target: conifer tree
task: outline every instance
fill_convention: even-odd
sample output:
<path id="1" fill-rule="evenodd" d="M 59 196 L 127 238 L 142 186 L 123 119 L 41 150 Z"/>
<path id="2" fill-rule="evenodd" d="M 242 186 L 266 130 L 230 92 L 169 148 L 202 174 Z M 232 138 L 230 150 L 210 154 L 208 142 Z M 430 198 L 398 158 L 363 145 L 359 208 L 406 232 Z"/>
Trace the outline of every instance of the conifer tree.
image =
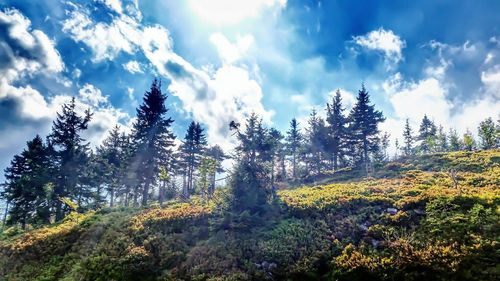
<path id="1" fill-rule="evenodd" d="M 107 138 L 103 142 L 101 146 L 97 148 L 97 156 L 96 156 L 102 176 L 101 180 L 106 186 L 108 193 L 110 207 L 113 207 L 115 203 L 116 194 L 120 192 L 122 171 L 124 164 L 125 164 L 124 153 L 122 145 L 122 137 L 118 125 L 115 125 L 111 130 Z"/>
<path id="2" fill-rule="evenodd" d="M 89 143 L 82 138 L 81 133 L 87 128 L 92 116 L 90 110 L 86 110 L 83 115 L 77 114 L 75 100 L 74 96 L 69 103 L 63 104 L 62 111 L 57 113 L 57 117 L 53 124 L 51 133 L 49 136 L 49 140 L 56 150 L 56 154 L 58 161 L 58 167 L 57 178 L 54 189 L 54 199 L 56 203 L 56 220 L 61 220 L 69 210 L 62 204 L 61 199 L 65 197 L 77 202 L 81 202 L 86 193 L 81 185 L 83 171 L 88 163 Z"/>
<path id="3" fill-rule="evenodd" d="M 225 172 L 224 167 L 223 169 L 222 162 L 230 157 L 224 153 L 224 152 L 222 148 L 218 145 L 215 145 L 208 148 L 205 153 L 206 157 L 208 157 L 214 161 L 215 169 L 210 171 L 213 173 L 209 174 L 209 180 L 208 193 L 210 197 L 212 196 L 215 190 L 215 188 L 216 174 Z"/>
<path id="4" fill-rule="evenodd" d="M 418 138 L 417 139 L 422 142 L 421 143 L 419 148 L 422 153 L 426 154 L 432 151 L 432 144 L 434 143 L 437 131 L 436 125 L 426 116 L 428 115 L 424 115 L 420 125 Z"/>
<path id="5" fill-rule="evenodd" d="M 8 201 L 10 206 L 9 213 L 9 224 L 20 223 L 23 229 L 29 223 L 48 223 L 50 219 L 51 198 L 50 197 L 54 171 L 50 148 L 44 144 L 42 139 L 38 134 L 35 138 L 27 142 L 27 147 L 21 154 L 14 156 L 9 167 L 5 169 L 5 176 L 6 180 L 5 187 L 2 193 L 2 197 Z"/>
<path id="6" fill-rule="evenodd" d="M 385 120 L 381 111 L 375 110 L 374 105 L 370 105 L 370 99 L 369 94 L 364 85 L 362 85 L 362 89 L 358 92 L 357 100 L 349 115 L 350 124 L 349 127 L 349 131 L 352 145 L 360 150 L 359 158 L 365 169 L 366 172 L 369 164 L 369 153 L 375 149 L 378 141 L 378 124 Z"/>
<path id="7" fill-rule="evenodd" d="M 460 139 L 456 130 L 452 129 L 450 129 L 449 134 L 449 151 L 457 151 L 461 150 L 463 145 Z"/>
<path id="8" fill-rule="evenodd" d="M 332 154 L 333 169 L 336 170 L 338 169 L 339 158 L 343 157 L 343 148 L 345 136 L 346 132 L 345 131 L 346 119 L 343 112 L 342 101 L 341 95 L 339 90 L 337 90 L 335 95 L 332 100 L 331 104 L 327 103 L 327 115 L 326 120 L 328 127 L 328 151 Z"/>
<path id="9" fill-rule="evenodd" d="M 325 157 L 324 156 L 326 151 L 325 147 L 327 143 L 327 131 L 325 123 L 323 119 L 317 113 L 314 108 L 310 115 L 308 122 L 308 127 L 306 130 L 307 134 L 306 145 L 305 149 L 308 156 L 307 155 L 306 161 L 308 169 L 307 168 L 308 172 L 313 172 L 317 175 L 321 174 L 324 164 L 323 162 Z"/>
<path id="10" fill-rule="evenodd" d="M 437 143 L 436 146 L 436 151 L 439 152 L 445 152 L 449 150 L 448 138 L 444 130 L 443 126 L 439 126 L 438 132 L 436 138 Z"/>
<path id="11" fill-rule="evenodd" d="M 297 121 L 294 117 L 290 124 L 290 128 L 287 132 L 286 142 L 287 144 L 287 150 L 292 159 L 292 178 L 295 179 L 297 178 L 297 160 L 299 152 L 302 142 L 302 135 Z"/>
<path id="12" fill-rule="evenodd" d="M 409 123 L 409 119 L 406 119 L 406 121 L 403 134 L 404 142 L 403 152 L 405 156 L 409 156 L 413 154 L 413 142 L 414 140 L 412 134 L 412 130 Z"/>
<path id="13" fill-rule="evenodd" d="M 165 115 L 168 110 L 165 104 L 167 97 L 161 90 L 161 83 L 156 79 L 154 79 L 150 88 L 144 95 L 143 102 L 137 110 L 137 119 L 133 127 L 133 138 L 135 149 L 134 159 L 137 178 L 139 186 L 137 186 L 142 193 L 142 205 L 147 206 L 150 193 L 150 188 L 156 181 L 159 174 L 161 165 L 170 155 L 175 137 L 171 131 L 170 127 L 173 121 L 171 118 L 166 118 Z"/>
<path id="14" fill-rule="evenodd" d="M 207 143 L 205 134 L 203 129 L 199 123 L 192 121 L 188 128 L 183 142 L 181 148 L 186 167 L 186 186 L 183 194 L 187 199 L 194 191 L 193 181 L 195 169 L 200 165 L 202 157 L 206 148 Z"/>
<path id="15" fill-rule="evenodd" d="M 497 143 L 499 142 L 498 138 L 499 138 L 495 124 L 492 118 L 488 118 L 480 122 L 480 123 L 478 127 L 478 133 L 480 140 L 481 148 L 484 149 L 489 149 L 494 148 Z"/>

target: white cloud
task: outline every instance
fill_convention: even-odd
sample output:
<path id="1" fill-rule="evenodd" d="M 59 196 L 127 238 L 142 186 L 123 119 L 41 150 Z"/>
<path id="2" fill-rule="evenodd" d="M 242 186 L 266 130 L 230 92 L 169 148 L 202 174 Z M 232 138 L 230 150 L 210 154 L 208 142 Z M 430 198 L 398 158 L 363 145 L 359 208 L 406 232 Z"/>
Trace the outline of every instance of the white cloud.
<path id="1" fill-rule="evenodd" d="M 405 41 L 403 40 L 391 30 L 386 30 L 382 28 L 377 29 L 370 32 L 365 35 L 359 36 L 354 36 L 353 39 L 355 43 L 365 48 L 372 50 L 380 51 L 384 53 L 386 62 L 397 63 L 403 59 L 402 50 L 406 45 Z"/>
<path id="2" fill-rule="evenodd" d="M 74 40 L 83 42 L 93 50 L 95 60 L 112 59 L 121 52 L 130 53 L 141 51 L 160 75 L 166 77 L 171 81 L 167 89 L 182 101 L 183 110 L 192 115 L 195 120 L 205 124 L 208 128 L 208 135 L 209 141 L 229 148 L 232 144 L 232 140 L 229 136 L 229 123 L 233 120 L 241 121 L 252 112 L 259 113 L 269 124 L 273 113 L 264 109 L 262 102 L 263 92 L 256 78 L 257 69 L 248 70 L 246 65 L 233 65 L 241 60 L 253 42 L 253 37 L 249 35 L 237 38 L 236 43 L 231 43 L 223 34 L 214 34 L 210 39 L 218 50 L 223 63 L 221 67 L 209 71 L 205 68 L 196 68 L 172 50 L 173 44 L 169 31 L 160 25 L 144 26 L 137 20 L 124 14 L 114 17 L 110 23 L 92 22 L 89 16 L 89 12 L 81 7 L 77 6 L 75 10 L 69 13 L 70 18 L 64 22 L 64 30 L 70 34 Z M 125 67 L 137 70 L 134 64 L 129 62 Z"/>
<path id="3" fill-rule="evenodd" d="M 143 72 L 140 65 L 138 61 L 134 60 L 128 62 L 124 64 L 123 65 L 124 69 L 125 69 L 131 73 L 133 74 L 136 73 L 141 73 Z"/>
<path id="4" fill-rule="evenodd" d="M 254 37 L 251 35 L 239 36 L 233 45 L 223 34 L 219 33 L 215 33 L 210 36 L 210 41 L 216 46 L 219 56 L 224 63 L 230 64 L 235 62 L 241 59 L 252 45 L 254 41 Z"/>
<path id="5" fill-rule="evenodd" d="M 485 87 L 485 90 L 487 94 L 497 99 L 500 99 L 500 64 L 495 66 L 485 71 L 481 72 L 481 80 Z M 500 113 L 500 108 L 499 111 Z"/>
<path id="6" fill-rule="evenodd" d="M 250 1 L 244 0 L 188 0 L 189 5 L 196 15 L 203 20 L 211 24 L 223 25 L 228 24 L 236 24 L 248 19 L 254 19 L 258 17 L 265 8 L 277 8 L 279 9 L 286 6 L 286 0 L 254 0 Z"/>

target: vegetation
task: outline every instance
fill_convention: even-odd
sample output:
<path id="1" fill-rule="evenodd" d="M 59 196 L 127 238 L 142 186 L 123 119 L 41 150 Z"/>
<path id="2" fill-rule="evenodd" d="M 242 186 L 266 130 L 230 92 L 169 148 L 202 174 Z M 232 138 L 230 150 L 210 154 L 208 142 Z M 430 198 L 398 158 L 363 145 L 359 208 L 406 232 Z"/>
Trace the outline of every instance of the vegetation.
<path id="1" fill-rule="evenodd" d="M 479 143 L 469 130 L 461 139 L 453 129 L 448 135 L 425 114 L 416 136 L 406 119 L 403 148 L 391 159 L 387 151 L 391 137 L 378 129 L 385 118 L 370 101 L 369 93 L 363 84 L 351 112 L 344 113 L 340 91 L 326 107 L 326 119 L 313 109 L 303 133 L 296 119 L 292 119 L 286 138 L 278 129 L 266 127 L 260 116 L 253 113 L 242 124 L 236 120 L 228 124 L 237 144 L 233 153 L 227 153 L 217 145 L 209 145 L 201 124 L 192 121 L 180 145 L 176 146 L 166 103 L 167 97 L 161 90 L 161 82 L 155 79 L 140 106 L 131 132 L 127 134 L 115 126 L 101 145 L 94 150 L 82 136 L 93 115 L 89 110 L 79 114 L 74 100 L 63 106 L 46 141 L 39 136 L 27 142 L 27 148 L 14 158 L 5 172 L 6 180 L 1 194 L 7 203 L 0 239 L 0 276 L 7 280 L 273 280 L 278 279 L 311 280 L 323 279 L 334 280 L 493 280 L 499 276 L 499 230 L 500 128 L 490 117 L 478 125 Z M 217 174 L 228 173 L 228 180 L 216 189 Z M 230 171 L 224 170 L 222 164 L 229 157 L 234 165 Z"/>
<path id="2" fill-rule="evenodd" d="M 407 157 L 376 170 L 373 178 L 359 179 L 355 173 L 343 173 L 343 179 L 351 177 L 348 181 L 278 191 L 277 209 L 264 213 L 259 224 L 244 215 L 227 220 L 231 193 L 219 188 L 210 202 L 194 195 L 191 202 L 169 201 L 165 207 L 153 206 L 147 209 L 129 208 L 106 208 L 81 214 L 73 212 L 57 224 L 29 231 L 13 226 L 3 231 L 0 246 L 0 274 L 6 280 L 266 280 L 276 279 L 318 280 L 496 280 L 500 273 L 498 264 L 500 245 L 500 151 L 459 152 Z M 235 179 L 245 179 L 244 175 L 236 174 Z M 457 185 L 450 172 L 453 168 Z M 333 181 L 341 174 L 332 174 Z"/>

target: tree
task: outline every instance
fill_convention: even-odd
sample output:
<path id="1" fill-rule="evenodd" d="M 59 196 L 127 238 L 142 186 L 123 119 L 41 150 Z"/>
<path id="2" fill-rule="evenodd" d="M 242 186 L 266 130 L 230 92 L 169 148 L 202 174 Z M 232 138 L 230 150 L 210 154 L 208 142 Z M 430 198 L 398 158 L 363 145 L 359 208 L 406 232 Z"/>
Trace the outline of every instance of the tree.
<path id="1" fill-rule="evenodd" d="M 344 109 L 342 106 L 342 100 L 341 95 L 339 90 L 337 90 L 335 95 L 332 100 L 331 104 L 327 103 L 327 114 L 326 121 L 328 125 L 328 150 L 332 155 L 333 169 L 336 170 L 338 169 L 338 160 L 344 155 L 342 150 L 344 144 L 346 119 L 343 113 Z"/>
<path id="2" fill-rule="evenodd" d="M 463 134 L 463 139 L 464 149 L 467 151 L 471 151 L 475 149 L 476 142 L 475 141 L 472 134 L 468 129 L 464 135 Z"/>
<path id="3" fill-rule="evenodd" d="M 388 156 L 387 150 L 389 146 L 389 142 L 390 134 L 386 132 L 380 136 L 378 139 L 378 141 L 374 150 L 372 154 L 373 154 L 373 159 L 375 163 L 379 166 L 382 166 L 383 163 L 387 161 L 389 157 Z"/>
<path id="4" fill-rule="evenodd" d="M 480 123 L 478 127 L 478 133 L 480 140 L 481 148 L 484 149 L 490 149 L 495 147 L 498 142 L 498 137 L 497 129 L 494 122 L 492 118 L 490 117 L 481 122 Z"/>
<path id="5" fill-rule="evenodd" d="M 299 128 L 297 120 L 293 118 L 290 124 L 290 128 L 287 132 L 286 142 L 287 150 L 289 154 L 292 158 L 292 178 L 295 179 L 297 178 L 297 159 L 300 147 L 301 147 L 302 139 L 303 138 Z"/>
<path id="6" fill-rule="evenodd" d="M 326 151 L 325 147 L 327 144 L 327 131 L 325 123 L 323 119 L 317 114 L 316 110 L 313 110 L 309 117 L 308 124 L 309 125 L 306 131 L 306 145 L 305 149 L 307 154 L 306 163 L 308 168 L 308 172 L 314 171 L 317 175 L 321 174 L 324 164 L 323 162 L 325 157 L 324 156 Z"/>
<path id="7" fill-rule="evenodd" d="M 282 146 L 283 146 L 281 142 L 284 137 L 283 136 L 280 131 L 274 128 L 271 128 L 268 133 L 268 137 L 267 141 L 269 146 L 270 155 L 269 153 L 270 158 L 271 170 L 271 179 L 270 179 L 272 187 L 274 191 L 275 175 L 275 161 L 276 159 L 280 160 L 280 155 L 282 155 L 281 150 L 282 152 Z"/>
<path id="8" fill-rule="evenodd" d="M 56 203 L 56 220 L 60 221 L 69 210 L 61 203 L 60 198 L 67 197 L 71 200 L 76 201 L 79 206 L 85 193 L 82 186 L 78 186 L 81 183 L 83 171 L 88 163 L 89 144 L 81 137 L 81 133 L 87 128 L 92 116 L 90 110 L 86 110 L 83 115 L 77 114 L 75 100 L 74 96 L 69 103 L 63 104 L 62 111 L 57 113 L 57 117 L 53 124 L 51 133 L 48 138 L 50 143 L 55 147 L 58 165 L 57 179 L 55 183 L 54 196 L 54 200 Z"/>
<path id="9" fill-rule="evenodd" d="M 220 146 L 216 145 L 215 145 L 208 148 L 205 153 L 206 157 L 212 158 L 215 163 L 215 169 L 213 170 L 209 170 L 213 173 L 209 174 L 210 181 L 209 182 L 208 192 L 210 197 L 212 196 L 215 190 L 215 188 L 216 174 L 225 172 L 224 167 L 223 169 L 222 162 L 225 160 L 229 158 L 224 152 Z"/>
<path id="10" fill-rule="evenodd" d="M 444 130 L 443 126 L 439 126 L 438 132 L 436 138 L 436 151 L 439 152 L 445 152 L 449 150 L 448 138 Z"/>
<path id="11" fill-rule="evenodd" d="M 430 145 L 434 142 L 436 135 L 437 129 L 435 125 L 427 116 L 425 114 L 421 122 L 419 130 L 418 140 L 421 141 L 420 147 L 420 151 L 425 154 L 429 153 L 432 149 L 432 145 Z"/>
<path id="12" fill-rule="evenodd" d="M 135 147 L 135 152 L 134 159 L 137 178 L 141 186 L 142 194 L 142 205 L 147 206 L 149 197 L 150 187 L 157 179 L 162 165 L 168 158 L 171 153 L 171 149 L 175 137 L 170 129 L 173 119 L 164 117 L 168 110 L 165 105 L 167 95 L 163 94 L 161 90 L 161 82 L 154 78 L 149 91 L 146 91 L 142 103 L 137 110 L 137 119 L 133 126 L 133 139 Z"/>
<path id="13" fill-rule="evenodd" d="M 413 143 L 414 139 L 412 135 L 412 130 L 409 123 L 409 119 L 406 119 L 406 121 L 403 134 L 404 142 L 403 152 L 405 156 L 409 156 L 413 154 Z"/>
<path id="14" fill-rule="evenodd" d="M 9 223 L 20 223 L 23 229 L 29 223 L 47 223 L 50 221 L 51 207 L 51 183 L 53 180 L 53 168 L 50 147 L 46 146 L 38 134 L 35 138 L 27 142 L 27 148 L 19 155 L 14 156 L 9 167 L 5 171 L 6 184 L 2 196 L 8 201 L 11 206 L 9 213 Z"/>
<path id="15" fill-rule="evenodd" d="M 370 105 L 370 96 L 363 83 L 361 90 L 358 93 L 356 102 L 350 113 L 349 118 L 350 123 L 349 127 L 352 143 L 355 147 L 359 147 L 361 151 L 360 158 L 361 162 L 364 166 L 366 171 L 368 170 L 369 158 L 368 156 L 370 152 L 374 150 L 378 141 L 378 136 L 379 132 L 378 128 L 378 124 L 385 121 L 382 112 L 374 109 L 374 105 Z"/>
<path id="16" fill-rule="evenodd" d="M 207 143 L 205 135 L 203 132 L 204 131 L 200 124 L 192 121 L 189 126 L 183 142 L 181 146 L 181 151 L 182 151 L 184 160 L 186 164 L 186 185 L 183 194 L 187 199 L 194 192 L 193 181 L 194 173 L 197 167 L 200 165 L 202 157 L 206 148 Z"/>
<path id="17" fill-rule="evenodd" d="M 232 210 L 238 214 L 245 212 L 258 215 L 265 211 L 268 200 L 270 198 L 271 192 L 267 185 L 269 172 L 266 166 L 270 161 L 269 156 L 271 149 L 268 140 L 268 130 L 262 125 L 262 121 L 254 112 L 247 118 L 244 132 L 240 128 L 240 124 L 233 121 L 230 124 L 230 128 L 237 137 L 238 143 L 236 147 L 237 157 L 237 162 L 234 170 L 231 175 L 230 183 L 232 194 L 231 206 Z"/>
<path id="18" fill-rule="evenodd" d="M 449 151 L 457 151 L 461 150 L 463 145 L 460 139 L 456 130 L 452 129 L 450 129 L 449 134 Z"/>

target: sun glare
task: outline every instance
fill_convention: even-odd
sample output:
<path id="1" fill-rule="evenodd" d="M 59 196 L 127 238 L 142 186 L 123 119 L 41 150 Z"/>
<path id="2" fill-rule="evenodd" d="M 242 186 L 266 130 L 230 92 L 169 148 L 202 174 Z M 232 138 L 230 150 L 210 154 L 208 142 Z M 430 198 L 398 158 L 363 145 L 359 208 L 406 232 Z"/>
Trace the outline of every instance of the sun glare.
<path id="1" fill-rule="evenodd" d="M 224 25 L 236 24 L 244 20 L 257 18 L 263 9 L 277 6 L 282 7 L 286 5 L 286 0 L 250 0 L 252 1 L 244 0 L 189 0 L 189 5 L 198 17 L 211 24 Z"/>

